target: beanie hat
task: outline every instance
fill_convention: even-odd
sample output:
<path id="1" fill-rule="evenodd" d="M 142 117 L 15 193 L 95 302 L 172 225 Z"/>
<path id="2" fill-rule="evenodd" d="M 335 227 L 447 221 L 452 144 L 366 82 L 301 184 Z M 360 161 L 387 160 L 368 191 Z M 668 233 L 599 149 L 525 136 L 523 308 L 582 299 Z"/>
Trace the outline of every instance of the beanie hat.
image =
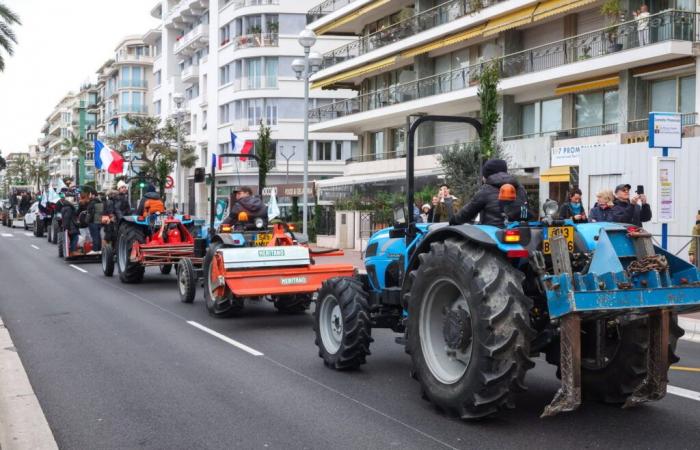
<path id="1" fill-rule="evenodd" d="M 127 184 L 122 180 L 120 180 L 117 184 L 117 189 L 119 189 L 123 187 L 127 187 Z"/>
<path id="2" fill-rule="evenodd" d="M 499 159 L 492 159 L 494 160 L 489 160 L 485 162 L 482 168 L 482 176 L 486 178 L 496 173 L 503 172 L 507 172 L 507 165 L 506 161 Z"/>

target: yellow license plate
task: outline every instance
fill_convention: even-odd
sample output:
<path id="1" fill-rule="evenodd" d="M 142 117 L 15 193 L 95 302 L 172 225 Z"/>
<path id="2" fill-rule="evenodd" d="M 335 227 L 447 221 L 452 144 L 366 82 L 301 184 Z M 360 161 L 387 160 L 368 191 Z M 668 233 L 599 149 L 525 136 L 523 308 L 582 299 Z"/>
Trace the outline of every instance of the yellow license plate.
<path id="1" fill-rule="evenodd" d="M 271 240 L 272 238 L 272 234 L 270 233 L 262 233 L 256 235 L 256 239 L 254 241 L 254 245 L 257 246 L 267 246 Z"/>
<path id="2" fill-rule="evenodd" d="M 551 252 L 550 239 L 555 236 L 563 235 L 566 240 L 567 244 L 567 248 L 570 253 L 573 253 L 575 248 L 574 243 L 574 228 L 570 226 L 563 227 L 547 227 L 546 232 L 545 238 L 543 242 L 543 254 L 550 254 Z"/>

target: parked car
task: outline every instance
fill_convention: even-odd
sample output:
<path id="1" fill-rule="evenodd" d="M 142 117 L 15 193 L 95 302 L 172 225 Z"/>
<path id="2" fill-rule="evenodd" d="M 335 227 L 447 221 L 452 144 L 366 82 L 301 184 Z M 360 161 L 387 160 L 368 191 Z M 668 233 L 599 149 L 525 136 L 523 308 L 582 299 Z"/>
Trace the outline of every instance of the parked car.
<path id="1" fill-rule="evenodd" d="M 35 222 L 40 214 L 39 209 L 39 202 L 37 201 L 32 204 L 29 210 L 24 217 L 24 229 L 26 230 L 33 229 Z"/>

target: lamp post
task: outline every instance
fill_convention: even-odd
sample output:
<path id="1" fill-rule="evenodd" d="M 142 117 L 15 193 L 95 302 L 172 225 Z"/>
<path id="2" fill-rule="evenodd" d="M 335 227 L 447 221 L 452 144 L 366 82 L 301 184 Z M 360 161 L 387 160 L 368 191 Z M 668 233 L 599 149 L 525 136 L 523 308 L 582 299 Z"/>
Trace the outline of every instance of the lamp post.
<path id="1" fill-rule="evenodd" d="M 291 154 L 288 157 L 284 150 L 284 146 L 279 146 L 281 147 L 280 152 L 281 156 L 286 160 L 286 180 L 285 184 L 289 184 L 289 160 L 295 156 L 295 146 L 293 146 L 293 150 Z"/>
<path id="2" fill-rule="evenodd" d="M 182 200 L 181 189 L 181 152 L 183 145 L 182 126 L 184 119 L 184 111 L 182 107 L 184 100 L 183 93 L 175 92 L 172 97 L 176 107 L 175 115 L 177 126 L 177 165 L 175 175 L 175 195 L 176 201 L 174 201 L 175 207 L 179 212 L 184 212 L 184 201 L 182 209 L 179 208 L 179 204 Z"/>
<path id="3" fill-rule="evenodd" d="M 304 59 L 294 59 L 292 63 L 292 67 L 295 72 L 298 79 L 304 81 L 304 139 L 303 162 L 303 203 L 302 208 L 303 212 L 302 233 L 308 235 L 308 149 L 308 130 L 309 126 L 308 117 L 309 95 L 309 77 L 318 70 L 322 62 L 322 57 L 318 54 L 310 51 L 316 41 L 316 35 L 311 29 L 304 29 L 299 33 L 298 41 L 304 50 Z"/>

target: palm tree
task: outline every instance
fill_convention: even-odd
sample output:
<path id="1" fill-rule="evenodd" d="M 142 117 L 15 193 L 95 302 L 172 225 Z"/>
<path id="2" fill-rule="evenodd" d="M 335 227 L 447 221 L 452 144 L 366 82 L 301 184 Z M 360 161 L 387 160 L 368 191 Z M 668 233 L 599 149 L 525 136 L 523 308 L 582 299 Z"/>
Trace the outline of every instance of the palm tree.
<path id="1" fill-rule="evenodd" d="M 29 173 L 30 163 L 28 159 L 24 156 L 20 156 L 12 161 L 7 170 L 7 175 L 13 184 L 26 184 L 29 180 Z"/>
<path id="2" fill-rule="evenodd" d="M 42 183 L 48 180 L 49 176 L 49 169 L 43 164 L 39 162 L 34 161 L 30 161 L 29 166 L 29 176 L 32 181 L 36 183 L 37 191 L 41 191 L 41 187 Z"/>
<path id="3" fill-rule="evenodd" d="M 15 34 L 11 27 L 13 24 L 22 25 L 18 15 L 9 9 L 4 3 L 0 3 L 0 50 L 5 50 L 10 57 L 14 52 L 13 44 L 17 44 L 17 39 Z M 4 71 L 5 65 L 1 51 L 0 54 L 0 72 Z"/>

